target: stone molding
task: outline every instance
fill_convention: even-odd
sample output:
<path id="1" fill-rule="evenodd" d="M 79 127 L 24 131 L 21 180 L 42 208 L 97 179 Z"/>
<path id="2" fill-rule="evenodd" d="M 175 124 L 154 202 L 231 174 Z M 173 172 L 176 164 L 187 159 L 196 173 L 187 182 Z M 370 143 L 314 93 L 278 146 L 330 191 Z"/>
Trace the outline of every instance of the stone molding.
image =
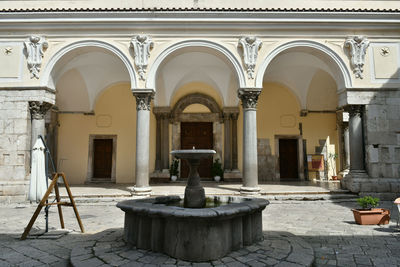
<path id="1" fill-rule="evenodd" d="M 232 119 L 233 120 L 237 120 L 239 113 L 239 108 L 237 107 L 224 107 L 222 111 L 223 115 L 224 122 L 226 120 Z"/>
<path id="2" fill-rule="evenodd" d="M 258 38 L 254 36 L 247 36 L 239 39 L 238 47 L 241 47 L 243 50 L 243 59 L 245 68 L 247 72 L 249 80 L 250 79 L 254 79 L 254 75 L 255 67 L 258 55 L 258 51 L 262 46 L 262 41 Z"/>
<path id="3" fill-rule="evenodd" d="M 362 36 L 356 36 L 352 37 L 348 37 L 344 43 L 344 47 L 347 47 L 350 51 L 350 53 L 351 65 L 356 78 L 364 79 L 363 78 L 363 69 L 365 62 L 365 57 L 369 43 L 368 39 L 366 37 Z"/>
<path id="4" fill-rule="evenodd" d="M 136 101 L 136 108 L 138 111 L 141 110 L 146 110 L 150 111 L 151 107 L 151 100 L 153 99 L 154 95 L 154 93 L 152 92 L 133 92 L 134 97 L 135 95 Z"/>
<path id="5" fill-rule="evenodd" d="M 135 64 L 138 71 L 139 77 L 139 79 L 144 81 L 145 79 L 145 75 L 148 63 L 148 59 L 150 56 L 150 50 L 154 47 L 154 43 L 150 37 L 146 35 L 137 35 L 131 39 L 131 47 L 133 47 Z"/>
<path id="6" fill-rule="evenodd" d="M 39 74 L 42 62 L 42 59 L 44 55 L 44 51 L 48 48 L 48 43 L 45 39 L 44 37 L 37 36 L 35 35 L 31 35 L 24 43 L 24 44 L 26 51 L 27 62 L 28 68 L 31 74 L 31 79 L 34 78 L 39 79 Z"/>
<path id="7" fill-rule="evenodd" d="M 171 111 L 170 107 L 166 106 L 168 107 L 153 107 L 153 112 L 157 120 L 158 119 L 170 119 L 171 115 Z"/>
<path id="8" fill-rule="evenodd" d="M 238 92 L 238 97 L 241 99 L 242 103 L 243 109 L 256 109 L 257 107 L 258 98 L 261 92 L 261 90 L 257 89 L 239 89 Z"/>
<path id="9" fill-rule="evenodd" d="M 213 98 L 207 95 L 199 93 L 193 93 L 195 94 L 190 94 L 183 97 L 176 103 L 172 110 L 171 115 L 173 121 L 177 121 L 180 115 L 186 107 L 192 104 L 201 104 L 207 107 L 211 112 L 212 113 L 218 114 L 218 118 L 222 119 L 222 113 L 220 108 L 216 102 Z"/>
<path id="10" fill-rule="evenodd" d="M 47 102 L 37 101 L 30 101 L 29 104 L 29 111 L 30 109 L 32 119 L 39 120 L 44 120 L 45 116 L 47 112 L 52 106 L 53 105 Z"/>

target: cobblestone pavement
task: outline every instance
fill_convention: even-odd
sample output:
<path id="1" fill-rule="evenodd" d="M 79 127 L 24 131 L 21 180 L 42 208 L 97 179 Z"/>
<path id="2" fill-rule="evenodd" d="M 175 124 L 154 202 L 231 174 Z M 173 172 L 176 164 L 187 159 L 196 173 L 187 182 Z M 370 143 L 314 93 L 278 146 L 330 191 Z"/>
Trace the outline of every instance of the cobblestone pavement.
<path id="1" fill-rule="evenodd" d="M 227 256 L 225 260 L 234 259 L 229 262 L 221 260 L 209 263 L 191 264 L 195 266 L 225 265 L 230 266 L 264 266 L 277 264 L 271 260 L 276 260 L 284 266 L 297 266 L 293 262 L 302 263 L 305 253 L 295 254 L 291 252 L 284 252 L 291 240 L 298 240 L 299 244 L 304 241 L 312 246 L 314 252 L 315 266 L 400 266 L 400 231 L 396 229 L 397 210 L 392 209 L 392 220 L 389 225 L 381 226 L 360 226 L 355 224 L 350 210 L 355 204 L 347 202 L 315 201 L 272 201 L 263 213 L 263 226 L 266 239 L 261 248 L 254 246 L 245 248 Z M 67 207 L 63 208 L 66 227 L 75 231 L 58 239 L 30 239 L 23 241 L 18 240 L 34 211 L 36 205 L 0 205 L 0 266 L 34 266 L 38 265 L 63 266 L 69 266 L 71 254 L 75 260 L 81 255 L 88 255 L 93 259 L 99 259 L 91 254 L 82 253 L 84 247 L 93 247 L 102 260 L 102 265 L 107 261 L 118 260 L 123 252 L 133 258 L 139 256 L 133 265 L 130 257 L 130 266 L 155 266 L 160 257 L 164 259 L 163 264 L 178 265 L 186 265 L 191 263 L 175 260 L 160 254 L 138 250 L 125 250 L 126 246 L 121 239 L 124 213 L 111 202 L 80 204 L 78 208 L 87 233 L 81 234 L 71 208 Z M 56 208 L 51 208 L 50 213 L 50 227 L 59 228 L 58 216 Z M 42 212 L 35 224 L 35 228 L 44 228 L 44 217 Z M 86 262 L 86 266 L 97 266 L 99 262 Z M 392 208 L 391 202 L 383 202 L 383 207 Z M 112 247 L 119 252 L 106 254 Z M 85 261 L 84 257 L 76 263 Z M 292 253 L 295 258 L 288 258 Z M 269 258 L 261 257 L 268 254 Z M 271 253 L 274 248 L 276 253 Z"/>

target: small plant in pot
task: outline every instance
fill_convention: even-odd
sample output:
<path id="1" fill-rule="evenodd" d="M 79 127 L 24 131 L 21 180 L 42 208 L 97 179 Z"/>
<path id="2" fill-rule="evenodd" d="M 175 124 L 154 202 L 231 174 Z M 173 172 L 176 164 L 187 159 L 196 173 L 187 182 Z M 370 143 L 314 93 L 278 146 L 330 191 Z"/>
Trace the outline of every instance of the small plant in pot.
<path id="1" fill-rule="evenodd" d="M 179 173 L 179 160 L 175 159 L 174 158 L 170 166 L 170 171 L 169 169 L 171 181 L 176 181 L 178 177 Z"/>
<path id="2" fill-rule="evenodd" d="M 212 176 L 216 182 L 219 182 L 221 179 L 223 175 L 223 173 L 222 164 L 221 164 L 219 159 L 215 159 L 215 161 L 213 163 L 211 171 Z"/>
<path id="3" fill-rule="evenodd" d="M 367 196 L 357 199 L 358 204 L 361 206 L 361 209 L 352 209 L 355 220 L 357 224 L 364 225 L 388 224 L 390 219 L 390 211 L 386 209 L 376 208 L 379 202 L 379 198 L 375 198 L 370 196 Z"/>

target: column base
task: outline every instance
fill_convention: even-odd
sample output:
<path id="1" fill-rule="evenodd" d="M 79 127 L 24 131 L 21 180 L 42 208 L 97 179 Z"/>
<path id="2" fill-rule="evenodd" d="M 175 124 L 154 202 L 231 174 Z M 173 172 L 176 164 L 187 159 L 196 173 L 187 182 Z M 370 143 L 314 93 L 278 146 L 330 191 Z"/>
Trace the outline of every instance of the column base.
<path id="1" fill-rule="evenodd" d="M 361 190 L 361 184 L 370 178 L 367 173 L 363 170 L 350 170 L 346 176 L 341 180 L 341 184 L 344 188 L 349 190 L 354 193 L 359 193 Z"/>
<path id="2" fill-rule="evenodd" d="M 151 187 L 138 187 L 134 186 L 132 189 L 134 195 L 143 196 L 150 195 L 152 191 Z"/>
<path id="3" fill-rule="evenodd" d="M 257 187 L 246 187 L 242 186 L 240 189 L 240 194 L 245 196 L 256 195 L 260 195 L 261 188 Z"/>

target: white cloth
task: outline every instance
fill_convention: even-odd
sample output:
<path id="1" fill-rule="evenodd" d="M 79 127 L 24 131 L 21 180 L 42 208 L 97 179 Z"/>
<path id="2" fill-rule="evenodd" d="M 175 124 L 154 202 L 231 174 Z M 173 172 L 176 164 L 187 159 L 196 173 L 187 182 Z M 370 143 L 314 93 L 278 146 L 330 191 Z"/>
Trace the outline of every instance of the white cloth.
<path id="1" fill-rule="evenodd" d="M 28 200 L 33 201 L 39 202 L 42 198 L 47 190 L 46 180 L 45 165 L 45 147 L 41 139 L 42 138 L 38 138 L 32 150 L 32 155 L 31 174 L 29 191 Z"/>

